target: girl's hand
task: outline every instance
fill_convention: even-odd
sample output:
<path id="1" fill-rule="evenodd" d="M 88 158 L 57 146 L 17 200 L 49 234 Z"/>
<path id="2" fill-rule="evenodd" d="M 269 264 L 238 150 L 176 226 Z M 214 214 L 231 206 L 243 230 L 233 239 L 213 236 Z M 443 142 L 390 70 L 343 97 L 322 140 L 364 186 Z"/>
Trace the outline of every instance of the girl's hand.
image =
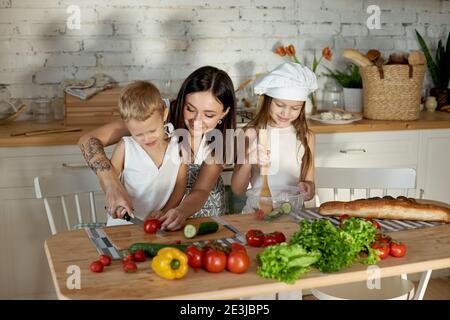
<path id="1" fill-rule="evenodd" d="M 112 218 L 122 218 L 128 212 L 130 216 L 133 216 L 134 209 L 131 201 L 128 194 L 125 189 L 121 183 L 113 180 L 111 180 L 104 189 L 106 198 L 106 205 L 107 211 Z"/>
<path id="2" fill-rule="evenodd" d="M 159 221 L 164 214 L 161 210 L 157 210 L 157 211 L 150 212 L 147 216 L 145 220 L 150 219 L 159 219 Z"/>
<path id="3" fill-rule="evenodd" d="M 315 193 L 315 186 L 313 182 L 309 181 L 302 181 L 300 182 L 299 182 L 298 186 L 301 193 L 304 193 L 304 200 L 307 201 L 311 200 L 314 197 Z"/>
<path id="4" fill-rule="evenodd" d="M 187 218 L 178 208 L 174 208 L 167 211 L 160 219 L 161 223 L 162 223 L 161 228 L 162 229 L 173 230 L 171 231 L 181 229 L 184 225 L 185 221 Z"/>

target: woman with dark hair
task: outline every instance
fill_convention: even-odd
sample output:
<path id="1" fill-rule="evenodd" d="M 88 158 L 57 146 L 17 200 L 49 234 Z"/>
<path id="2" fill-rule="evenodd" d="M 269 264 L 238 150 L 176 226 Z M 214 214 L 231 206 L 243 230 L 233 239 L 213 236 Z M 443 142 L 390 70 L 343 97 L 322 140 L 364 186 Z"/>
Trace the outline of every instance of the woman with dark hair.
<path id="1" fill-rule="evenodd" d="M 218 215 L 224 213 L 224 186 L 220 175 L 223 169 L 223 162 L 217 162 L 206 161 L 211 155 L 209 144 L 208 133 L 218 130 L 223 134 L 224 151 L 226 142 L 225 133 L 226 129 L 235 129 L 235 115 L 236 103 L 233 84 L 226 72 L 210 66 L 205 66 L 194 71 L 183 83 L 175 101 L 171 102 L 169 120 L 177 130 L 186 128 L 189 151 L 192 159 L 188 165 L 189 171 L 186 195 L 179 205 L 164 212 L 154 212 L 151 216 L 159 218 L 162 222 L 162 227 L 169 230 L 175 230 L 182 227 L 186 219 L 190 217 Z M 104 147 L 117 143 L 124 136 L 130 135 L 123 121 L 119 120 L 103 126 L 84 135 L 80 138 L 78 143 L 88 164 L 99 178 L 101 186 L 106 195 L 106 202 L 110 215 L 114 218 L 121 218 L 124 212 L 133 212 L 133 205 L 104 151 Z"/>

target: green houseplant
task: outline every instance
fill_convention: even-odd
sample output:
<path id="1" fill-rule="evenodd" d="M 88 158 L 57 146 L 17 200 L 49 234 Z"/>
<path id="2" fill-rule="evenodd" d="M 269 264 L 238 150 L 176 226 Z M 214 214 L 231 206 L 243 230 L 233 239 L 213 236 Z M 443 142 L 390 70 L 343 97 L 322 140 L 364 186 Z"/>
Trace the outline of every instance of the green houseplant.
<path id="1" fill-rule="evenodd" d="M 362 112 L 362 81 L 359 69 L 355 64 L 349 64 L 344 71 L 338 70 L 334 71 L 326 67 L 329 73 L 325 75 L 334 79 L 343 87 L 345 110 L 352 112 Z"/>
<path id="2" fill-rule="evenodd" d="M 444 47 L 441 40 L 439 40 L 434 60 L 428 47 L 423 38 L 417 30 L 415 30 L 418 42 L 426 57 L 428 69 L 432 78 L 434 86 L 430 91 L 430 95 L 435 96 L 438 102 L 438 108 L 439 108 L 447 104 L 449 97 L 449 89 L 448 89 L 450 77 L 450 32 L 447 37 L 446 46 Z"/>

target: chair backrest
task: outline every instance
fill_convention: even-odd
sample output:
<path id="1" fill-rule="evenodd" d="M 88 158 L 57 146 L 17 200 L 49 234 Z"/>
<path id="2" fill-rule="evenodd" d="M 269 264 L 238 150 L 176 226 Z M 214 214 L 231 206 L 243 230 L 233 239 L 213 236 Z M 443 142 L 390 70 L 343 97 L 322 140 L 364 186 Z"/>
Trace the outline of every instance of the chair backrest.
<path id="1" fill-rule="evenodd" d="M 80 202 L 80 195 L 85 193 L 89 194 L 90 211 L 92 222 L 97 222 L 94 192 L 101 191 L 97 176 L 89 169 L 63 169 L 61 170 L 56 170 L 50 175 L 41 176 L 35 177 L 34 182 L 35 191 L 37 199 L 43 199 L 46 212 L 52 235 L 57 233 L 54 216 L 48 198 L 60 198 L 66 226 L 69 230 L 71 229 L 69 216 L 66 203 L 66 197 L 73 196 L 75 201 L 78 224 L 84 223 Z"/>
<path id="2" fill-rule="evenodd" d="M 355 189 L 365 189 L 365 198 L 371 197 L 371 189 L 382 189 L 382 196 L 387 195 L 388 189 L 400 189 L 404 196 L 408 196 L 408 190 L 416 188 L 416 173 L 415 169 L 409 168 L 331 168 L 317 167 L 315 170 L 315 181 L 316 189 L 323 189 L 321 188 L 333 189 L 333 196 L 334 200 L 338 200 L 338 189 L 349 189 L 350 193 L 350 200 L 354 200 L 355 194 Z M 320 201 L 316 191 L 316 205 L 320 205 Z"/>

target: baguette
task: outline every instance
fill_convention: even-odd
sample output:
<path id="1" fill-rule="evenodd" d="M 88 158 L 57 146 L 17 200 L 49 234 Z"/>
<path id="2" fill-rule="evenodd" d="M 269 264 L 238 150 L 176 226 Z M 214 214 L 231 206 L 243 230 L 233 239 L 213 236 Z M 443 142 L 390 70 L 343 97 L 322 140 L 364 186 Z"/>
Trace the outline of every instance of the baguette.
<path id="1" fill-rule="evenodd" d="M 415 50 L 410 53 L 408 57 L 408 63 L 411 65 L 425 65 L 426 63 L 426 59 L 424 55 L 421 51 Z"/>
<path id="2" fill-rule="evenodd" d="M 450 209 L 445 207 L 432 204 L 423 204 L 417 203 L 414 199 L 402 197 L 395 199 L 391 197 L 386 197 L 382 199 L 363 199 L 346 202 L 336 201 L 332 201 L 324 203 L 319 207 L 319 213 L 325 216 L 346 214 L 353 217 L 390 219 L 401 220 L 434 221 L 450 222 Z"/>
<path id="3" fill-rule="evenodd" d="M 342 56 L 350 60 L 355 64 L 358 66 L 363 67 L 372 66 L 373 64 L 371 60 L 364 55 L 358 51 L 353 49 L 345 49 L 343 52 Z"/>

